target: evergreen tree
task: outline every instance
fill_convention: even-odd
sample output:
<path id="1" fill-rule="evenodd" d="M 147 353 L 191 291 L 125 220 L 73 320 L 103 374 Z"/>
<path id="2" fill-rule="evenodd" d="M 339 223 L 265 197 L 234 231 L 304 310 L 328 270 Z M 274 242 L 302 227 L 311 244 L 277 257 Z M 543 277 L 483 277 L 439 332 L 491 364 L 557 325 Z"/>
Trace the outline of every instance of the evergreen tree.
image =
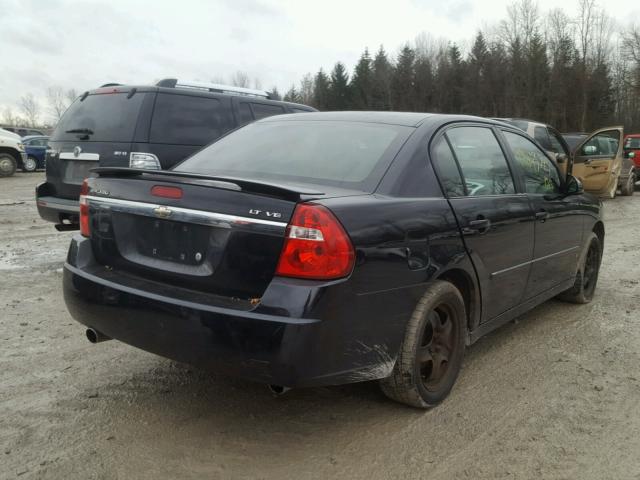
<path id="1" fill-rule="evenodd" d="M 373 61 L 372 72 L 371 108 L 374 110 L 391 110 L 391 81 L 393 74 L 393 67 L 388 58 L 384 49 L 381 45 Z"/>
<path id="2" fill-rule="evenodd" d="M 372 103 L 372 85 L 373 77 L 371 56 L 366 48 L 355 68 L 350 84 L 352 104 L 352 108 L 358 110 L 368 110 Z"/>
<path id="3" fill-rule="evenodd" d="M 329 110 L 330 100 L 330 79 L 321 68 L 316 75 L 314 81 L 314 92 L 312 105 L 319 110 Z"/>
<path id="4" fill-rule="evenodd" d="M 399 111 L 416 111 L 415 84 L 415 51 L 407 45 L 400 52 L 392 77 L 391 86 L 391 96 L 393 109 Z"/>
<path id="5" fill-rule="evenodd" d="M 346 110 L 350 108 L 351 102 L 349 87 L 349 78 L 345 66 L 341 62 L 337 62 L 334 67 L 331 74 L 331 81 L 329 91 L 329 110 Z"/>
<path id="6" fill-rule="evenodd" d="M 299 92 L 296 89 L 294 85 L 291 86 L 291 87 L 286 93 L 283 98 L 284 101 L 296 103 L 302 103 L 302 99 Z"/>

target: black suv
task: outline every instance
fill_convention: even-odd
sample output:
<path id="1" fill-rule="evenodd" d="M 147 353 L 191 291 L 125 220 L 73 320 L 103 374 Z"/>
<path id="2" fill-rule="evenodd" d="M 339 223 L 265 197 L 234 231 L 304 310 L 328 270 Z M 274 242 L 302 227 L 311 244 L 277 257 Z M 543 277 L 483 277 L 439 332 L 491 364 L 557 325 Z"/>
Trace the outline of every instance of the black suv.
<path id="1" fill-rule="evenodd" d="M 309 106 L 272 100 L 266 91 L 206 83 L 180 82 L 175 79 L 165 79 L 152 86 L 128 86 L 109 84 L 83 94 L 66 111 L 51 136 L 46 156 L 46 181 L 36 188 L 37 207 L 41 218 L 56 223 L 57 229 L 77 229 L 79 209 L 78 200 L 83 179 L 87 177 L 90 169 L 97 167 L 127 167 L 157 169 L 168 169 L 191 154 L 230 131 L 258 119 L 280 114 L 316 111 Z"/>

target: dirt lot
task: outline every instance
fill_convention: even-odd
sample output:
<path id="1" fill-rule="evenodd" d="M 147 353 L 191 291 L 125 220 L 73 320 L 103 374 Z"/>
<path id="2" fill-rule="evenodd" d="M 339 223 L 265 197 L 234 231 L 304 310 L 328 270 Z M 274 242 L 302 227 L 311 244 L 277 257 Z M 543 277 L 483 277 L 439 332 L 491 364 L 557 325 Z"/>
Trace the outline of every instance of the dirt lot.
<path id="1" fill-rule="evenodd" d="M 468 352 L 461 376 L 449 399 L 434 411 L 420 412 L 387 401 L 374 384 L 300 390 L 275 398 L 263 386 L 212 375 L 112 341 L 93 346 L 85 340 L 83 328 L 68 316 L 61 295 L 61 269 L 71 233 L 59 233 L 37 217 L 32 190 L 43 174 L 19 174 L 0 181 L 0 430 L 0 478 L 156 479 L 161 478 L 439 478 L 500 479 L 504 478 L 613 479 L 640 479 L 640 317 L 636 305 L 640 297 L 640 195 L 606 202 L 607 247 L 595 302 L 582 307 L 551 301 L 478 342 Z"/>

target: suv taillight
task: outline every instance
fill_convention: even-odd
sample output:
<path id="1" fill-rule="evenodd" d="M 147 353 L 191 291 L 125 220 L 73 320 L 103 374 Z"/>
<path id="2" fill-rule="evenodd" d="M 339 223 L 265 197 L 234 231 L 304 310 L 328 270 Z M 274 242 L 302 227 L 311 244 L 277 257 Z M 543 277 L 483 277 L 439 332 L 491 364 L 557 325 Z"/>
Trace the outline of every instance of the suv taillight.
<path id="1" fill-rule="evenodd" d="M 82 183 L 81 190 L 79 199 L 80 215 L 79 214 L 80 232 L 82 236 L 89 237 L 90 235 L 89 208 L 88 201 L 86 197 L 88 193 L 88 183 L 86 178 Z"/>
<path id="2" fill-rule="evenodd" d="M 332 213 L 325 207 L 313 204 L 300 204 L 296 207 L 286 231 L 286 237 L 275 275 L 299 278 L 324 280 L 344 277 L 350 274 L 353 268 L 355 260 L 355 252 L 349 237 L 340 223 Z"/>

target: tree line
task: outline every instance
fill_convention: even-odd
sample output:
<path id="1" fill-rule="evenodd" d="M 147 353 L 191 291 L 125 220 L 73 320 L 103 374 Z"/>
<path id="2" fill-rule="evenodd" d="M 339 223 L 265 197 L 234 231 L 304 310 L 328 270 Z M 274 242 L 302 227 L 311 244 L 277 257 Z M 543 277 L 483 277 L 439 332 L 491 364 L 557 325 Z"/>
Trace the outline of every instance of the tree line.
<path id="1" fill-rule="evenodd" d="M 611 124 L 624 124 L 628 130 L 640 129 L 640 29 L 633 27 L 620 30 L 613 19 L 593 0 L 579 0 L 577 18 L 572 18 L 559 8 L 542 15 L 534 0 L 519 0 L 508 8 L 506 18 L 496 26 L 477 33 L 464 53 L 459 45 L 423 34 L 414 41 L 405 45 L 393 59 L 382 46 L 372 55 L 366 48 L 350 74 L 343 62 L 337 62 L 329 73 L 321 69 L 314 75 L 307 74 L 283 96 L 285 100 L 311 105 L 321 110 L 384 110 L 434 112 L 477 115 L 487 117 L 523 117 L 547 122 L 562 131 L 588 131 Z"/>

